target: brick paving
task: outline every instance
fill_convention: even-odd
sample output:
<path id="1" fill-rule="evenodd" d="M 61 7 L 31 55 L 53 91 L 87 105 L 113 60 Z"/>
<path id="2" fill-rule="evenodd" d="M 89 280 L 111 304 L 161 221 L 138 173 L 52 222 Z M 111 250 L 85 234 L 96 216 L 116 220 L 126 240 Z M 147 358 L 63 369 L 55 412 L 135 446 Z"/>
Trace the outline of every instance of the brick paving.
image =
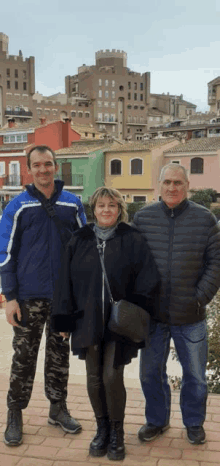
<path id="1" fill-rule="evenodd" d="M 186 439 L 186 432 L 182 423 L 179 405 L 179 391 L 172 392 L 172 405 L 171 428 L 155 440 L 147 444 L 141 444 L 137 437 L 137 431 L 145 421 L 144 416 L 144 398 L 140 388 L 128 388 L 125 422 L 125 434 L 126 456 L 123 461 L 109 461 L 107 457 L 99 458 L 91 458 L 88 454 L 89 444 L 95 433 L 96 425 L 87 394 L 85 384 L 69 384 L 68 407 L 73 415 L 82 423 L 83 431 L 77 435 L 65 434 L 60 427 L 49 426 L 47 422 L 49 403 L 44 394 L 42 382 L 35 382 L 32 397 L 28 408 L 23 411 L 24 427 L 24 443 L 18 447 L 7 447 L 3 441 L 7 410 L 5 401 L 8 387 L 8 377 L 5 373 L 0 375 L 0 466 L 87 466 L 91 464 L 95 466 L 111 465 L 115 466 L 121 463 L 125 466 L 215 466 L 220 465 L 220 396 L 211 394 L 208 399 L 207 414 L 207 419 L 204 426 L 207 434 L 207 441 L 204 445 L 196 446 L 190 444 Z"/>

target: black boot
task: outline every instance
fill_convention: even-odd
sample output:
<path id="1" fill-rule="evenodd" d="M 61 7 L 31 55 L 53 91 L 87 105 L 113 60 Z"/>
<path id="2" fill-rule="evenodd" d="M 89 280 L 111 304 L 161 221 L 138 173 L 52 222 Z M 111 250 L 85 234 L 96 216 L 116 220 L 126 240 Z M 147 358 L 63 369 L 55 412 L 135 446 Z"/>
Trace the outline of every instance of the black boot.
<path id="1" fill-rule="evenodd" d="M 90 444 L 89 452 L 91 456 L 96 457 L 100 457 L 104 456 L 107 452 L 107 448 L 109 443 L 110 433 L 110 424 L 108 416 L 104 417 L 100 417 L 96 418 L 97 422 L 97 432 L 94 438 Z"/>
<path id="2" fill-rule="evenodd" d="M 7 426 L 4 435 L 4 441 L 6 445 L 13 446 L 17 446 L 21 444 L 22 442 L 22 429 L 23 425 L 22 418 L 22 411 L 18 409 L 17 410 L 9 409 L 8 412 L 7 422 Z"/>
<path id="3" fill-rule="evenodd" d="M 61 402 L 51 403 L 50 408 L 49 414 L 48 423 L 54 425 L 60 425 L 62 429 L 66 432 L 74 434 L 81 432 L 82 428 L 81 424 L 75 419 L 71 416 L 67 408 L 66 403 L 65 401 L 59 401 Z"/>
<path id="4" fill-rule="evenodd" d="M 125 457 L 124 435 L 123 425 L 123 421 L 119 421 L 113 420 L 115 421 L 111 421 L 110 438 L 110 442 L 108 446 L 107 453 L 107 455 L 108 459 L 113 460 L 123 460 Z"/>

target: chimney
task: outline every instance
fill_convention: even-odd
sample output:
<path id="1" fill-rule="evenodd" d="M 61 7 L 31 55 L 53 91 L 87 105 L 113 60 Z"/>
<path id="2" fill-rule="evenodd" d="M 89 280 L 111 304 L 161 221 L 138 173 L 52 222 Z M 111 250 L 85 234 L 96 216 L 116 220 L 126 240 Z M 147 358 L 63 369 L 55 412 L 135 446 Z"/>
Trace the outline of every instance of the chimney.
<path id="1" fill-rule="evenodd" d="M 13 118 L 9 119 L 8 120 L 8 127 L 11 128 L 15 127 L 15 119 Z"/>
<path id="2" fill-rule="evenodd" d="M 63 119 L 62 126 L 62 135 L 63 147 L 70 147 L 72 140 L 71 142 L 72 137 L 71 132 L 71 118 L 66 117 Z"/>
<path id="3" fill-rule="evenodd" d="M 46 123 L 46 117 L 41 117 L 40 120 L 41 125 L 47 124 Z"/>

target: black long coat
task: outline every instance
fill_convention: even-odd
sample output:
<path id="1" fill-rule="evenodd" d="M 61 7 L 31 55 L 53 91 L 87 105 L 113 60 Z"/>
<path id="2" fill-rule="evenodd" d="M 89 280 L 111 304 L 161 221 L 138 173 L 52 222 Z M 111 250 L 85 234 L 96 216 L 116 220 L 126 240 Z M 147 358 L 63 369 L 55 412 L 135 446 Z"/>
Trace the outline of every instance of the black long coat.
<path id="1" fill-rule="evenodd" d="M 83 359 L 85 355 L 85 350 L 88 346 L 97 344 L 104 338 L 117 340 L 114 366 L 130 362 L 131 358 L 137 356 L 137 348 L 144 345 L 133 344 L 122 338 L 110 333 L 107 328 L 110 309 L 110 301 L 107 289 L 103 284 L 103 277 L 95 235 L 91 226 L 86 225 L 75 233 L 68 245 L 64 259 L 62 272 L 55 295 L 54 306 L 52 314 L 52 328 L 56 331 L 70 331 L 72 335 L 72 349 L 74 354 L 78 354 Z M 107 240 L 104 253 L 104 262 L 114 300 L 126 299 L 139 305 L 153 314 L 160 279 L 156 265 L 146 240 L 136 229 L 124 223 L 119 223 L 114 237 Z"/>

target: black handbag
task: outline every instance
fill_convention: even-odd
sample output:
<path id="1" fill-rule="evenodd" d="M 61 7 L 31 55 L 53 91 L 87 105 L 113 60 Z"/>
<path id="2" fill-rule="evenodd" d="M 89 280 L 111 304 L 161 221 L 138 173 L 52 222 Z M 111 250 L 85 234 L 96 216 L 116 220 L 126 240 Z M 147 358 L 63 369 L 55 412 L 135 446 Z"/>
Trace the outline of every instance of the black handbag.
<path id="1" fill-rule="evenodd" d="M 119 300 L 118 302 L 114 301 L 111 291 L 108 279 L 105 268 L 104 262 L 101 251 L 102 247 L 98 244 L 97 246 L 99 253 L 102 268 L 104 275 L 105 281 L 108 291 L 110 297 L 111 307 L 111 311 L 109 320 L 108 325 L 109 330 L 134 342 L 135 343 L 139 343 L 143 341 L 148 339 L 149 332 L 150 316 L 148 312 L 139 306 L 128 301 L 124 299 Z"/>

